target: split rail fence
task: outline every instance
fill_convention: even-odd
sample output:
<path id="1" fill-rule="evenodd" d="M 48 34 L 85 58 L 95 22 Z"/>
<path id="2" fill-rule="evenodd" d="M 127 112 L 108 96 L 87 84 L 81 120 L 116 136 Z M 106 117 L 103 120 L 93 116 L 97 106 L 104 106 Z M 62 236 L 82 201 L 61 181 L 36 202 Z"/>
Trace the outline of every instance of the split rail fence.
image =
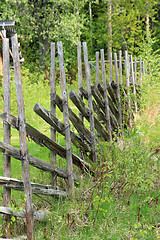
<path id="1" fill-rule="evenodd" d="M 86 172 L 92 172 L 92 162 L 97 162 L 96 145 L 100 139 L 111 142 L 113 137 L 121 135 L 125 126 L 131 128 L 133 113 L 138 111 L 138 99 L 140 96 L 140 87 L 146 71 L 144 63 L 140 57 L 139 62 L 125 51 L 124 58 L 120 50 L 118 60 L 115 52 L 113 62 L 110 54 L 110 60 L 107 64 L 104 59 L 104 49 L 100 50 L 100 60 L 99 57 L 99 52 L 96 52 L 96 67 L 93 62 L 89 62 L 88 57 L 87 46 L 85 42 L 83 44 L 84 65 L 86 78 L 86 90 L 83 86 L 84 71 L 82 69 L 82 62 L 81 43 L 77 44 L 78 67 L 78 94 L 73 89 L 69 93 L 69 97 L 79 111 L 78 117 L 69 106 L 63 54 L 62 42 L 57 42 L 60 75 L 61 81 L 61 97 L 56 94 L 55 63 L 55 43 L 51 43 L 51 62 L 50 75 L 51 103 L 49 111 L 38 103 L 35 104 L 34 111 L 51 126 L 51 139 L 30 125 L 25 120 L 25 114 L 22 88 L 20 63 L 18 53 L 18 42 L 16 34 L 11 37 L 15 79 L 18 110 L 18 117 L 14 116 L 10 113 L 10 81 L 9 38 L 3 38 L 3 77 L 4 113 L 0 116 L 3 120 L 4 126 L 4 141 L 0 143 L 0 151 L 3 152 L 4 176 L 0 178 L 0 185 L 4 187 L 4 206 L 0 208 L 0 213 L 4 213 L 4 228 L 6 229 L 4 235 L 9 238 L 10 236 L 10 215 L 22 217 L 26 217 L 27 223 L 27 239 L 34 239 L 34 219 L 43 220 L 44 214 L 41 210 L 37 212 L 33 210 L 32 194 L 38 193 L 39 194 L 64 197 L 74 192 L 74 181 L 80 181 L 79 175 L 74 172 L 73 165 L 75 165 L 80 169 L 79 173 Z M 48 148 L 51 152 L 51 164 L 29 154 L 27 146 L 27 135 L 39 145 Z M 51 173 L 51 185 L 45 185 L 33 183 L 30 180 L 29 164 L 44 171 Z M 19 213 L 15 212 L 10 208 L 11 194 L 11 189 L 24 191 L 26 196 L 25 211 Z M 23 182 L 17 179 L 11 178 L 11 157 L 22 162 Z M 11 126 L 19 131 L 20 145 L 20 151 L 11 145 Z M 56 155 L 66 159 L 67 165 L 67 170 L 61 168 L 56 165 Z M 56 142 L 56 131 L 65 136 L 65 148 L 60 145 Z M 62 190 L 57 188 L 57 176 L 66 180 L 66 189 Z M 96 84 L 91 86 L 91 66 L 96 68 Z M 63 114 L 63 122 L 59 121 L 56 115 L 56 107 L 58 107 Z M 75 145 L 79 150 L 79 156 L 72 153 L 72 145 Z M 109 62 L 109 82 L 106 77 L 106 66 Z M 90 130 L 86 125 L 84 119 L 89 122 Z M 71 130 L 71 123 L 75 130 Z"/>

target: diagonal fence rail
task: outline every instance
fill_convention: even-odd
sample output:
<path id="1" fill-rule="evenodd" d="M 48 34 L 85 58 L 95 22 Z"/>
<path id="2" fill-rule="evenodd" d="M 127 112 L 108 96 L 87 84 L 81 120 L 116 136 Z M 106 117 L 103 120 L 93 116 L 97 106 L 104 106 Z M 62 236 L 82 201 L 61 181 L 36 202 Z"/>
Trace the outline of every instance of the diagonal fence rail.
<path id="1" fill-rule="evenodd" d="M 55 43 L 51 43 L 51 71 L 50 75 L 51 97 L 51 102 L 50 109 L 46 109 L 37 102 L 33 109 L 37 115 L 50 125 L 51 131 L 51 139 L 25 122 L 25 118 L 20 70 L 20 62 L 14 46 L 18 43 L 16 35 L 12 39 L 15 71 L 15 77 L 17 94 L 18 112 L 18 117 L 12 115 L 8 107 L 4 109 L 4 113 L 0 115 L 9 131 L 10 127 L 16 128 L 19 131 L 21 142 L 20 141 L 21 150 L 12 147 L 9 140 L 0 143 L 0 150 L 4 155 L 4 161 L 10 161 L 10 157 L 22 161 L 23 181 L 11 178 L 10 169 L 7 174 L 4 170 L 4 176 L 0 178 L 0 186 L 3 186 L 5 191 L 4 206 L 0 208 L 0 212 L 3 213 L 9 223 L 10 219 L 8 216 L 16 214 L 9 207 L 11 189 L 21 191 L 25 191 L 27 197 L 24 217 L 27 219 L 27 233 L 28 239 L 34 239 L 34 219 L 37 214 L 32 207 L 32 194 L 38 194 L 63 197 L 74 193 L 74 182 L 80 181 L 80 174 L 85 172 L 90 172 L 94 173 L 92 166 L 92 162 L 97 162 L 96 145 L 100 140 L 112 142 L 112 138 L 120 136 L 123 132 L 123 127 L 131 127 L 132 120 L 134 116 L 133 113 L 138 111 L 138 107 L 137 100 L 140 96 L 140 86 L 142 83 L 142 69 L 141 64 L 138 69 L 137 66 L 142 60 L 138 62 L 126 53 L 124 59 L 120 50 L 119 55 L 119 61 L 115 52 L 113 61 L 107 62 L 104 59 L 104 50 L 96 53 L 96 84 L 91 86 L 92 72 L 91 65 L 94 66 L 94 62 L 88 62 L 87 44 L 83 42 L 84 61 L 87 90 L 83 86 L 84 78 L 83 76 L 81 50 L 81 43 L 78 43 L 77 51 L 78 59 L 78 95 L 75 89 L 67 93 L 67 87 L 64 67 L 63 50 L 62 42 L 57 43 L 62 96 L 56 95 L 55 60 Z M 28 135 L 34 142 L 42 147 L 48 148 L 51 152 L 51 164 L 44 161 L 31 155 L 28 151 L 26 139 Z M 44 185 L 30 182 L 29 165 L 50 173 L 51 175 L 51 185 Z M 66 169 L 62 169 L 56 165 L 56 155 L 66 159 Z M 56 131 L 65 137 L 65 147 L 63 147 L 56 142 Z M 57 176 L 65 180 L 66 184 L 66 189 L 58 189 L 58 183 Z M 56 115 L 56 112 L 57 106 L 63 114 L 64 121 L 62 123 Z M 79 112 L 78 115 L 69 107 L 68 96 Z M 109 69 L 115 70 L 115 78 L 113 72 L 109 74 L 110 78 L 108 82 L 106 68 L 108 63 L 110 65 Z M 73 154 L 72 149 L 73 145 L 79 150 L 80 156 Z M 9 66 L 4 64 L 4 69 L 9 77 Z M 74 172 L 74 166 L 78 167 L 79 174 Z M 7 76 L 3 81 L 9 83 Z M 9 236 L 10 229 L 8 227 L 7 232 L 7 236 Z M 140 79 L 137 84 L 138 70 Z M 7 98 L 10 102 L 10 96 L 7 92 Z M 5 107 L 8 103 L 4 101 Z M 4 135 L 6 130 L 4 126 Z"/>

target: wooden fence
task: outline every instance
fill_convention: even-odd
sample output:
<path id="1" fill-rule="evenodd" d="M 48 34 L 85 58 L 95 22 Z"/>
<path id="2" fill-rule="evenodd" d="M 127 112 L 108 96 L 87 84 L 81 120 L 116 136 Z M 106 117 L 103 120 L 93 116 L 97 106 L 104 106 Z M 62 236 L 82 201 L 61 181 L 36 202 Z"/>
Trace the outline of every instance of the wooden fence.
<path id="1" fill-rule="evenodd" d="M 11 39 L 12 46 L 18 109 L 18 117 L 14 116 L 10 113 L 10 80 L 9 73 L 10 69 L 9 50 L 9 39 L 3 38 L 3 63 L 4 113 L 0 115 L 4 122 L 4 141 L 0 143 L 0 151 L 3 152 L 4 172 L 4 176 L 0 178 L 0 185 L 4 187 L 4 206 L 0 208 L 0 212 L 4 214 L 4 218 L 5 222 L 3 227 L 8 230 L 3 232 L 6 237 L 10 237 L 10 215 L 26 217 L 27 223 L 27 235 L 28 239 L 34 239 L 34 219 L 42 219 L 42 212 L 34 212 L 33 207 L 32 194 L 36 193 L 53 196 L 59 196 L 64 197 L 74 192 L 74 181 L 80 181 L 80 177 L 74 172 L 73 165 L 76 165 L 80 169 L 79 173 L 93 171 L 92 166 L 92 162 L 97 162 L 96 145 L 99 140 L 112 141 L 113 136 L 122 135 L 124 127 L 131 127 L 132 122 L 133 112 L 137 112 L 138 108 L 138 99 L 140 95 L 140 86 L 142 83 L 142 74 L 145 78 L 145 68 L 144 63 L 141 59 L 133 61 L 132 56 L 128 56 L 127 50 L 123 59 L 121 50 L 119 53 L 119 60 L 115 52 L 113 62 L 111 54 L 108 63 L 104 59 L 104 50 L 100 50 L 100 60 L 99 57 L 99 52 L 96 52 L 96 62 L 88 62 L 88 53 L 86 43 L 83 43 L 84 66 L 85 70 L 87 90 L 83 86 L 83 77 L 81 49 L 82 49 L 81 43 L 77 44 L 78 67 L 78 94 L 73 89 L 67 94 L 67 89 L 64 63 L 62 42 L 58 42 L 57 45 L 61 83 L 61 97 L 56 94 L 55 73 L 55 43 L 51 43 L 51 64 L 50 73 L 51 103 L 49 109 L 46 109 L 38 103 L 36 103 L 33 110 L 51 126 L 51 139 L 30 125 L 25 121 L 25 117 L 21 77 L 20 63 L 18 53 L 18 44 L 16 33 Z M 29 154 L 27 146 L 27 135 L 40 146 L 44 146 L 51 151 L 51 164 Z M 19 214 L 8 207 L 11 200 L 11 189 L 24 191 L 26 195 L 25 213 Z M 29 164 L 44 171 L 51 173 L 51 185 L 45 185 L 33 183 L 30 180 Z M 22 162 L 23 181 L 11 178 L 10 156 Z M 10 125 L 19 131 L 20 143 L 20 151 L 11 145 Z M 66 159 L 67 169 L 59 168 L 56 164 L 56 155 Z M 60 145 L 56 142 L 56 131 L 65 136 L 65 148 Z M 62 190 L 57 188 L 57 176 L 66 180 L 66 189 Z M 68 101 L 68 96 L 79 111 L 78 117 L 69 106 Z M 96 84 L 92 86 L 91 83 L 92 71 L 91 66 L 96 68 Z M 63 114 L 64 121 L 60 122 L 56 115 L 56 107 L 58 107 Z M 71 145 L 75 145 L 80 151 L 80 156 L 73 154 Z M 106 72 L 106 68 L 109 62 L 109 80 L 107 82 Z M 84 119 L 89 122 L 90 129 L 87 128 Z M 71 123 L 75 130 L 71 130 Z"/>

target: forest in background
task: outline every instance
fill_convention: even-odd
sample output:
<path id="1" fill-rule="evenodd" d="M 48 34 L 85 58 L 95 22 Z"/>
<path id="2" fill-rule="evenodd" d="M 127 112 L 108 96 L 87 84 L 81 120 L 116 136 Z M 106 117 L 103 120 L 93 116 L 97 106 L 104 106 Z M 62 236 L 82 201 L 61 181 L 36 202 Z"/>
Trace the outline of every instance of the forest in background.
<path id="1" fill-rule="evenodd" d="M 14 20 L 16 24 L 16 28 L 21 46 L 22 53 L 25 60 L 24 65 L 32 71 L 38 71 L 46 67 L 49 72 L 50 58 L 50 43 L 59 41 L 63 42 L 65 62 L 66 69 L 72 78 L 75 78 L 75 69 L 77 69 L 77 55 L 76 51 L 77 42 L 82 41 L 86 41 L 88 46 L 89 54 L 89 60 L 95 60 L 95 53 L 97 50 L 104 49 L 107 59 L 107 52 L 110 51 L 128 50 L 129 54 L 137 57 L 141 54 L 149 61 L 151 50 L 157 53 L 160 47 L 160 24 L 159 20 L 160 16 L 160 2 L 156 0 L 70 0 L 2 0 L 0 7 L 0 20 Z"/>
<path id="2" fill-rule="evenodd" d="M 130 132 L 126 129 L 122 138 L 117 141 L 113 142 L 113 148 L 109 152 L 110 142 L 100 142 L 97 148 L 99 160 L 99 164 L 95 166 L 95 177 L 88 174 L 82 176 L 81 183 L 76 185 L 74 194 L 72 198 L 60 199 L 46 196 L 33 195 L 35 209 L 47 211 L 49 215 L 47 222 L 35 222 L 35 229 L 36 239 L 82 239 L 119 240 L 123 239 L 138 240 L 151 240 L 160 239 L 160 225 L 159 221 L 160 213 L 159 174 L 160 170 L 159 159 L 160 154 L 159 147 L 160 137 L 159 133 L 160 125 L 160 97 L 159 71 L 158 66 L 160 61 L 159 56 L 160 22 L 159 24 L 160 8 L 159 1 L 144 0 L 130 1 L 119 0 L 115 1 L 105 0 L 98 1 L 88 0 L 57 0 L 53 1 L 37 0 L 1 0 L 0 9 L 0 20 L 14 20 L 15 22 L 22 53 L 25 60 L 21 68 L 26 116 L 26 121 L 49 136 L 51 128 L 42 120 L 38 120 L 32 109 L 37 100 L 43 106 L 48 108 L 50 104 L 49 93 L 49 81 L 43 81 L 45 73 L 41 74 L 46 65 L 49 73 L 50 67 L 50 42 L 63 41 L 65 66 L 73 81 L 77 71 L 77 42 L 87 41 L 89 53 L 89 60 L 95 60 L 95 51 L 105 48 L 106 59 L 108 51 L 128 50 L 129 54 L 137 57 L 141 55 L 146 62 L 151 61 L 151 75 L 147 74 L 141 89 L 140 110 L 135 116 L 133 127 Z M 25 220 L 11 217 L 11 236 L 26 235 L 26 229 Z M 28 150 L 34 155 L 50 163 L 50 152 L 38 146 L 28 139 Z M 46 184 L 50 183 L 50 174 L 38 171 L 31 167 L 31 181 Z M 17 210 L 24 209 L 25 199 L 23 192 L 19 194 L 13 190 L 12 195 L 11 207 Z M 16 95 L 13 71 L 11 70 L 11 113 L 17 115 Z M 22 180 L 21 162 L 12 160 L 11 176 Z M 18 132 L 12 128 L 12 145 L 17 148 L 19 144 Z M 78 82 L 74 81 L 72 85 L 67 85 L 68 89 L 78 89 Z M 61 158 L 56 160 L 59 167 L 64 167 L 66 163 Z M 3 139 L 3 124 L 0 118 L 0 140 Z M 0 206 L 3 206 L 3 187 L 0 191 Z M 2 215 L 0 215 L 0 238 L 2 235 Z M 3 113 L 3 101 L 0 101 L 0 113 Z M 63 147 L 64 139 L 57 137 L 58 140 Z M 60 95 L 60 83 L 55 90 Z M 1 164 L 0 175 L 3 176 L 3 164 Z M 0 95 L 3 96 L 3 90 L 0 86 Z M 2 152 L 0 157 L 2 161 Z"/>

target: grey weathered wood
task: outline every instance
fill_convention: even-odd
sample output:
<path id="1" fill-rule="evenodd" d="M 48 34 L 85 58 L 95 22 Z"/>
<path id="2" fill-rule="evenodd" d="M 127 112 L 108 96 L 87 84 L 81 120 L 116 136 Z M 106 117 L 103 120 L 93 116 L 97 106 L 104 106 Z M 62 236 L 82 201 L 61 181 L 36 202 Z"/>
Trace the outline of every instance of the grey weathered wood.
<path id="1" fill-rule="evenodd" d="M 83 87 L 83 83 L 82 72 L 82 65 L 81 50 L 81 42 L 78 42 L 77 47 L 77 52 L 78 66 L 78 83 L 79 95 L 81 99 L 83 99 L 82 94 L 80 90 L 81 87 Z M 82 118 L 81 112 L 79 112 L 79 116 L 81 121 L 83 121 L 83 116 Z"/>
<path id="2" fill-rule="evenodd" d="M 96 54 L 96 86 L 100 83 L 99 74 L 99 51 L 97 51 Z M 100 139 L 100 137 L 101 137 L 99 133 L 98 134 L 98 139 Z M 95 110 L 95 104 L 93 104 L 94 112 Z M 99 117 L 98 118 L 99 120 Z"/>
<path id="3" fill-rule="evenodd" d="M 117 85 L 116 86 L 115 82 L 112 81 L 112 83 L 107 83 L 107 90 L 109 94 L 111 99 L 112 99 L 112 101 L 116 106 L 118 101 L 116 93 Z M 104 96 L 104 89 L 102 90 L 101 86 L 102 85 L 98 84 L 98 88 L 102 96 Z"/>
<path id="4" fill-rule="evenodd" d="M 104 113 L 105 113 L 105 104 L 101 94 L 98 88 L 94 86 L 92 86 L 92 94 L 94 97 L 97 103 Z M 117 120 L 118 118 L 118 112 L 112 101 L 112 100 L 108 95 L 108 99 L 110 111 L 110 115 L 114 115 Z M 103 97 L 104 95 L 104 91 L 102 87 L 101 88 L 102 92 L 103 90 Z M 100 86 L 99 84 L 98 86 Z"/>
<path id="5" fill-rule="evenodd" d="M 51 95 L 54 93 L 56 93 L 56 89 L 55 76 L 55 43 L 51 43 L 51 58 L 50 75 L 50 89 Z M 52 115 L 56 117 L 56 108 L 55 103 L 51 100 L 50 107 Z M 54 127 L 52 125 L 51 128 L 51 139 L 54 141 L 56 141 L 56 131 Z M 58 186 L 57 185 L 57 179 L 55 174 L 51 174 L 51 182 L 54 187 Z M 56 153 L 52 151 L 51 152 L 51 161 L 53 165 L 56 165 Z"/>
<path id="6" fill-rule="evenodd" d="M 140 73 L 139 78 L 139 83 L 141 87 L 142 84 L 142 59 L 140 55 L 139 62 L 139 69 Z"/>
<path id="7" fill-rule="evenodd" d="M 95 131 L 95 127 L 93 111 L 92 96 L 91 92 L 91 88 L 90 75 L 89 68 L 88 55 L 87 46 L 86 42 L 83 42 L 83 46 L 84 60 L 85 67 L 86 79 L 87 86 L 88 98 L 89 117 L 90 126 L 91 138 L 91 147 L 93 162 L 97 162 L 96 149 L 96 142 Z"/>
<path id="8" fill-rule="evenodd" d="M 118 102 L 118 106 L 119 120 L 118 118 L 120 128 L 122 129 L 122 118 L 121 103 L 120 89 L 119 84 L 118 72 L 117 57 L 117 53 L 114 53 L 114 57 L 115 69 L 116 80 L 117 88 L 117 94 Z"/>
<path id="9" fill-rule="evenodd" d="M 77 61 L 78 65 L 78 89 L 80 89 L 80 88 L 84 86 L 83 85 L 82 70 L 82 65 L 81 50 L 81 42 L 78 42 L 77 47 L 77 59 L 78 63 Z M 79 95 L 81 98 L 82 96 L 81 95 L 81 91 L 79 90 Z M 80 119 L 82 120 L 81 117 Z"/>
<path id="10" fill-rule="evenodd" d="M 94 101 L 93 102 L 93 106 L 94 110 L 99 118 L 98 117 L 99 121 L 102 121 L 102 124 L 106 126 L 107 123 L 105 115 L 100 109 L 98 104 Z M 111 125 L 113 130 L 118 129 L 118 125 L 116 120 L 111 111 L 110 112 L 110 117 Z"/>
<path id="11" fill-rule="evenodd" d="M 112 132 L 110 120 L 109 107 L 108 101 L 107 88 L 106 80 L 105 71 L 104 55 L 104 50 L 102 49 L 100 50 L 101 54 L 101 65 L 102 73 L 102 77 L 104 92 L 104 97 L 105 111 L 106 123 L 107 121 L 106 127 L 109 137 L 109 141 L 112 141 Z"/>
<path id="12" fill-rule="evenodd" d="M 82 70 L 82 64 L 81 49 L 81 42 L 78 42 L 77 47 L 77 57 L 78 63 L 77 61 L 78 67 L 78 90 L 79 96 L 83 101 L 83 97 L 82 94 L 80 90 L 81 87 L 83 87 L 83 83 Z M 82 122 L 83 122 L 83 117 L 80 111 L 79 113 L 79 117 Z M 80 151 L 80 157 L 83 158 L 84 156 L 83 157 L 83 153 L 84 152 Z M 83 140 L 83 138 L 80 133 L 80 136 Z"/>
<path id="13" fill-rule="evenodd" d="M 135 56 L 134 61 L 134 79 L 136 85 L 137 82 L 137 60 Z"/>
<path id="14" fill-rule="evenodd" d="M 103 119 L 104 122 L 106 122 L 106 121 L 102 115 L 104 113 L 100 113 L 99 111 L 99 115 L 98 112 L 99 110 L 96 108 L 101 108 L 101 109 L 105 114 L 105 107 L 104 100 L 103 100 L 101 95 L 97 87 L 95 86 L 91 86 L 92 95 L 97 103 L 95 108 L 95 103 L 93 106 L 95 112 L 96 112 L 98 116 L 101 115 L 101 117 L 99 118 Z M 111 124 L 115 130 L 116 128 L 117 130 L 118 124 L 116 118 L 115 119 L 114 115 L 115 114 L 118 120 L 118 112 L 115 108 L 110 98 L 108 96 L 110 110 Z M 81 88 L 81 91 L 84 97 L 88 100 L 88 96 L 87 91 L 83 88 Z M 115 113 L 113 114 L 112 111 L 113 111 Z M 98 107 L 97 105 L 98 103 Z M 94 101 L 93 102 L 94 104 Z"/>
<path id="15" fill-rule="evenodd" d="M 71 141 L 70 130 L 69 115 L 68 106 L 67 87 L 66 82 L 65 71 L 63 55 L 63 51 L 62 42 L 57 42 L 58 53 L 59 63 L 60 72 L 61 82 L 61 88 L 63 107 L 63 114 L 65 130 L 65 135 L 66 153 L 67 166 L 68 176 L 68 191 L 71 195 L 73 193 L 74 189 L 74 183 L 73 172 L 72 153 Z"/>
<path id="16" fill-rule="evenodd" d="M 96 84 L 97 86 L 100 82 L 99 75 L 99 51 L 97 51 L 96 54 Z"/>
<path id="17" fill-rule="evenodd" d="M 69 110 L 69 116 L 70 120 L 73 124 L 76 129 L 84 140 L 90 145 L 91 145 L 91 134 L 89 130 L 85 127 L 83 123 L 77 116 L 70 108 L 68 108 Z M 62 101 L 62 99 L 56 94 L 55 94 L 52 96 L 52 100 L 55 101 L 56 104 L 59 108 L 61 112 L 63 112 Z"/>
<path id="18" fill-rule="evenodd" d="M 87 89 L 86 91 L 83 87 L 81 88 L 80 89 L 80 90 L 83 96 L 87 101 L 88 99 L 88 94 Z M 92 91 L 92 87 L 91 85 L 91 89 Z"/>
<path id="19" fill-rule="evenodd" d="M 64 170 L 60 168 L 55 165 L 53 165 L 36 157 L 29 154 L 29 164 L 35 167 L 44 171 L 53 173 L 62 178 L 67 178 L 67 174 L 66 170 Z M 0 152 L 2 152 L 18 160 L 22 160 L 21 157 L 20 150 L 15 148 L 12 146 L 8 144 L 4 143 L 0 141 Z M 79 176 L 75 174 L 74 175 L 74 179 L 79 182 Z"/>
<path id="20" fill-rule="evenodd" d="M 109 94 L 108 97 L 109 107 L 114 116 L 115 116 L 118 122 L 119 117 L 117 108 L 113 102 L 114 102 L 113 99 L 114 98 L 109 97 Z M 100 96 L 101 93 L 101 95 L 104 99 L 104 91 L 103 87 L 99 84 L 98 85 L 98 90 L 97 92 L 95 87 L 96 94 L 100 97 L 99 98 L 100 98 L 98 101 L 98 99 L 94 93 L 94 90 L 93 92 L 93 96 L 96 97 L 96 102 L 97 100 L 100 104 L 100 100 L 102 102 L 100 99 L 101 99 Z M 112 87 L 110 83 L 108 84 L 107 85 L 107 91 L 109 88 L 112 89 Z M 105 112 L 105 108 L 104 111 L 103 109 L 101 109 Z"/>
<path id="21" fill-rule="evenodd" d="M 119 81 L 121 85 L 122 82 L 122 52 L 120 49 L 119 54 Z"/>
<path id="22" fill-rule="evenodd" d="M 86 118 L 88 122 L 90 122 L 90 118 L 89 117 L 90 113 L 88 108 L 86 108 L 84 103 L 79 97 L 72 89 L 69 93 L 69 96 L 72 101 L 79 110 L 81 111 L 82 115 Z M 101 134 L 101 135 L 104 139 L 104 140 L 108 141 L 109 137 L 108 134 L 100 123 L 97 119 L 98 118 L 94 117 L 95 128 L 97 131 L 97 132 Z"/>
<path id="23" fill-rule="evenodd" d="M 53 128 L 64 136 L 65 136 L 65 128 L 64 124 L 59 121 L 52 113 L 40 105 L 41 104 L 36 103 L 33 109 L 34 111 L 48 123 L 49 123 Z M 73 144 L 79 148 L 80 148 L 85 152 L 90 152 L 90 151 L 87 144 L 76 134 L 75 134 L 73 130 L 70 130 L 71 140 Z"/>
<path id="24" fill-rule="evenodd" d="M 31 139 L 37 143 L 38 141 L 42 147 L 43 145 L 52 151 L 55 151 L 58 155 L 64 158 L 66 158 L 66 149 L 57 143 L 53 141 L 49 138 L 34 128 L 30 125 L 26 123 L 26 130 L 27 134 Z M 19 125 L 17 125 L 18 122 L 18 118 L 14 117 L 13 115 L 5 113 L 4 113 L 0 115 L 0 116 L 3 120 L 7 121 L 10 125 L 18 130 L 19 130 Z M 73 162 L 76 165 L 82 169 L 86 169 L 86 170 L 90 168 L 90 165 L 84 161 L 74 154 L 72 154 Z"/>
<path id="25" fill-rule="evenodd" d="M 20 211 L 16 211 L 16 210 L 9 207 L 1 207 L 0 205 L 0 212 L 1 214 L 5 214 L 14 216 L 22 218 L 26 218 L 26 214 L 24 209 Z M 49 220 L 48 219 L 48 213 L 46 212 L 44 212 L 40 210 L 38 211 L 34 211 L 33 214 L 34 220 L 43 221 Z"/>
<path id="26" fill-rule="evenodd" d="M 133 90 L 134 99 L 133 103 L 135 111 L 136 113 L 137 111 L 137 105 L 136 94 L 135 79 L 133 63 L 132 54 L 131 56 L 131 74 L 132 78 Z"/>
<path id="27" fill-rule="evenodd" d="M 130 86 L 129 81 L 129 73 L 130 75 L 129 70 L 129 58 L 128 53 L 129 52 L 125 51 L 125 63 L 126 77 L 126 86 L 129 87 Z"/>
<path id="28" fill-rule="evenodd" d="M 10 113 L 10 66 L 9 47 L 9 39 L 7 38 L 3 38 L 3 106 L 4 112 L 6 112 Z M 4 177 L 11 177 L 11 161 L 10 156 L 5 153 L 3 155 L 3 173 Z M 11 134 L 10 125 L 6 122 L 4 120 L 3 125 L 3 141 L 8 144 L 10 144 L 11 140 Z M 10 238 L 10 216 L 6 215 L 4 215 L 3 218 L 3 235 L 8 238 L 9 236 Z M 5 207 L 9 206 L 10 205 L 11 197 L 11 190 L 4 187 L 3 192 L 3 203 Z"/>
<path id="29" fill-rule="evenodd" d="M 130 89 L 129 74 L 129 64 L 128 53 L 129 52 L 125 51 L 125 63 L 126 79 L 126 87 L 127 103 L 128 107 L 127 105 L 128 110 L 127 108 L 128 118 L 128 126 L 131 127 L 131 110 L 130 95 Z"/>
<path id="30" fill-rule="evenodd" d="M 26 212 L 27 228 L 27 236 L 29 240 L 34 238 L 34 227 L 32 199 L 32 192 L 30 180 L 30 173 L 28 159 L 28 155 L 27 142 L 26 137 L 27 137 L 25 125 L 26 125 L 25 120 L 25 115 L 24 104 L 22 87 L 21 74 L 19 55 L 18 43 L 17 34 L 15 34 L 11 39 L 12 43 L 13 59 L 14 66 L 14 70 L 16 89 L 17 100 L 18 112 L 19 134 L 20 140 L 20 145 L 22 157 L 23 159 L 22 163 L 22 167 L 24 186 L 24 190 L 26 197 L 25 208 Z"/>
<path id="31" fill-rule="evenodd" d="M 66 197 L 67 195 L 68 194 L 64 191 L 57 189 L 53 189 L 53 187 L 49 185 L 45 185 L 34 183 L 31 182 L 31 185 L 33 194 L 39 194 L 44 195 L 57 196 Z M 0 186 L 5 186 L 9 188 L 13 188 L 14 190 L 23 191 L 25 190 L 24 183 L 23 181 L 19 180 L 14 178 L 0 177 Z"/>
<path id="32" fill-rule="evenodd" d="M 111 83 L 113 79 L 112 68 L 112 52 L 109 52 L 109 62 L 110 76 L 110 83 Z"/>

